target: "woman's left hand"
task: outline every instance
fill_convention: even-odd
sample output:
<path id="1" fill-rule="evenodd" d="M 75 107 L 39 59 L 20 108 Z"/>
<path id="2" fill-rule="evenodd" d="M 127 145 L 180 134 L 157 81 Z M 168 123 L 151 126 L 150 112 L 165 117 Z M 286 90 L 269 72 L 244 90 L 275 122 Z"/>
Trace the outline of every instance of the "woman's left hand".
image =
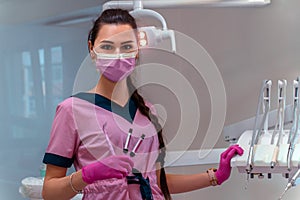
<path id="1" fill-rule="evenodd" d="M 231 167 L 230 162 L 231 164 L 231 159 L 237 154 L 241 156 L 243 153 L 243 149 L 237 145 L 232 145 L 225 151 L 221 154 L 219 167 L 217 171 L 216 170 L 215 175 L 217 179 L 218 185 L 220 185 L 230 177 L 231 171 Z"/>

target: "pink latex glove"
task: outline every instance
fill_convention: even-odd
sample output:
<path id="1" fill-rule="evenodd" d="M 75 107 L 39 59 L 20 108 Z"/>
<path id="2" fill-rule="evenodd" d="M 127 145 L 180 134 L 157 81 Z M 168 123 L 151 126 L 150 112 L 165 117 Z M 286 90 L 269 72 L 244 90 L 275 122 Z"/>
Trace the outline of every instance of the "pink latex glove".
<path id="1" fill-rule="evenodd" d="M 237 145 L 232 145 L 225 151 L 221 154 L 220 159 L 219 167 L 217 171 L 216 170 L 215 175 L 217 179 L 218 185 L 220 185 L 230 177 L 231 171 L 231 167 L 230 162 L 231 164 L 231 159 L 237 154 L 241 156 L 243 153 L 243 149 Z"/>
<path id="2" fill-rule="evenodd" d="M 90 184 L 98 180 L 102 180 L 106 179 L 115 178 L 121 179 L 127 176 L 130 171 L 131 173 L 134 164 L 132 160 L 127 156 L 111 156 L 101 160 L 83 167 L 82 170 L 82 177 L 83 181 L 89 184 Z"/>

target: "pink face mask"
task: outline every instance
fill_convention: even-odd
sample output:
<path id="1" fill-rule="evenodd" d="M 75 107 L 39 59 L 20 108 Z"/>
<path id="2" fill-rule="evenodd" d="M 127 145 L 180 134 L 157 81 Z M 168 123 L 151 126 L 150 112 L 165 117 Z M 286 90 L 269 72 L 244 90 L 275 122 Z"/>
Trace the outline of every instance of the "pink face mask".
<path id="1" fill-rule="evenodd" d="M 130 75 L 133 71 L 135 67 L 136 61 L 135 63 L 136 57 L 136 52 L 132 53 L 114 54 L 105 54 L 97 53 L 95 52 L 97 56 L 96 67 L 106 78 L 114 82 L 116 82 L 124 79 Z"/>

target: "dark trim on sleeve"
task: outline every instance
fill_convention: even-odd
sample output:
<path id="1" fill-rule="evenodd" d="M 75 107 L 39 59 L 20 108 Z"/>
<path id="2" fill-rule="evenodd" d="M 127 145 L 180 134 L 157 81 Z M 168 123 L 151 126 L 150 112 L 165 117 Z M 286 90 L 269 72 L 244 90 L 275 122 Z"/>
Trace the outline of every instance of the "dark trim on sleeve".
<path id="1" fill-rule="evenodd" d="M 46 164 L 51 164 L 56 166 L 68 168 L 71 167 L 74 161 L 74 159 L 72 158 L 68 158 L 54 154 L 50 153 L 45 153 L 43 160 L 43 163 Z"/>

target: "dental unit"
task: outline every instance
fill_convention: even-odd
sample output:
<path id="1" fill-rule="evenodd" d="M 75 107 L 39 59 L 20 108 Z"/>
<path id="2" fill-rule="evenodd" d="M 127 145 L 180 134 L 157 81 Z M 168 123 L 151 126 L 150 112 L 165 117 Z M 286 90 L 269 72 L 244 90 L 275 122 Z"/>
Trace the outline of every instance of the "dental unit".
<path id="1" fill-rule="evenodd" d="M 292 187 L 296 186 L 296 181 L 300 175 L 300 141 L 299 137 L 300 109 L 299 93 L 300 77 L 292 82 L 293 96 L 293 102 L 292 106 L 286 106 L 287 94 L 287 87 L 288 85 L 286 80 L 279 80 L 277 90 L 277 109 L 272 112 L 270 107 L 271 97 L 270 93 L 272 84 L 271 80 L 264 80 L 259 95 L 259 99 L 254 124 L 253 130 L 249 129 L 244 131 L 239 137 L 236 143 L 240 145 L 245 151 L 244 155 L 234 158 L 231 163 L 232 167 L 236 167 L 240 173 L 247 173 L 247 184 L 249 180 L 249 177 L 254 178 L 254 175 L 258 175 L 258 178 L 263 178 L 266 173 L 270 179 L 272 174 L 281 174 L 289 180 L 280 198 Z M 277 117 L 272 117 L 274 113 Z"/>

